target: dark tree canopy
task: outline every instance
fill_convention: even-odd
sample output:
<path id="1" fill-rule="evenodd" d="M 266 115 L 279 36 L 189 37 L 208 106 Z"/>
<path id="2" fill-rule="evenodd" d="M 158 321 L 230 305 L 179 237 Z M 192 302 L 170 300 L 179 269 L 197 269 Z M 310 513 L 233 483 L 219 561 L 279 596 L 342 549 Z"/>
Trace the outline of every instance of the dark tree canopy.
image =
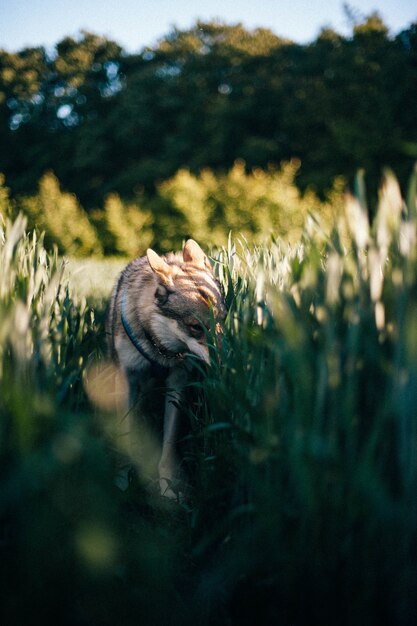
<path id="1" fill-rule="evenodd" d="M 104 195 L 113 191 L 128 199 L 143 187 L 151 192 L 156 182 L 166 179 L 185 166 L 196 172 L 207 166 L 222 171 L 231 166 L 236 159 L 243 159 L 249 167 L 264 166 L 294 157 L 301 159 L 300 186 L 312 185 L 322 192 L 336 175 L 352 176 L 359 167 L 364 167 L 370 181 L 378 180 L 383 166 L 391 166 L 404 182 L 417 155 L 417 24 L 392 37 L 377 13 L 354 25 L 349 38 L 325 28 L 313 42 L 303 46 L 278 37 L 268 29 L 247 30 L 240 24 L 198 23 L 188 31 L 174 29 L 153 47 L 145 47 L 140 54 L 126 54 L 117 43 L 84 31 L 78 39 L 67 37 L 58 43 L 52 56 L 43 48 L 26 49 L 15 53 L 0 51 L 0 167 L 14 193 L 31 193 L 45 170 L 53 169 L 65 188 L 77 193 L 87 210 L 102 202 Z"/>

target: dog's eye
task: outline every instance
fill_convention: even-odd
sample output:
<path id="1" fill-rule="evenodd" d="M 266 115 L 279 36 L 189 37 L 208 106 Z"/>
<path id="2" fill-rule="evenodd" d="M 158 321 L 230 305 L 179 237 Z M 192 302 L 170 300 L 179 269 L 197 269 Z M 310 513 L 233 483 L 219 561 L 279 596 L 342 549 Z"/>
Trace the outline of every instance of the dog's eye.
<path id="1" fill-rule="evenodd" d="M 188 327 L 191 333 L 195 336 L 200 336 L 203 334 L 204 330 L 201 324 L 189 324 Z"/>
<path id="2" fill-rule="evenodd" d="M 164 286 L 160 285 L 157 289 L 155 293 L 155 296 L 157 300 L 159 305 L 164 305 L 167 301 L 169 296 L 169 292 Z"/>

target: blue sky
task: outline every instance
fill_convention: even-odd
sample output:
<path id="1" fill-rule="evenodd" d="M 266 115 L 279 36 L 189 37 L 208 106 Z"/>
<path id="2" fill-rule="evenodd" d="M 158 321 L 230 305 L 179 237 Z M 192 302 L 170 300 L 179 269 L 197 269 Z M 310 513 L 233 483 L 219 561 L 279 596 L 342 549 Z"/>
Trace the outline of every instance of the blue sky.
<path id="1" fill-rule="evenodd" d="M 44 45 L 51 47 L 66 35 L 75 35 L 82 29 L 105 35 L 114 39 L 130 52 L 141 50 L 144 46 L 153 44 L 167 33 L 173 24 L 183 29 L 190 26 L 199 18 L 206 20 L 218 18 L 228 23 L 242 22 L 248 28 L 261 26 L 270 28 L 278 35 L 303 43 L 313 40 L 322 26 L 330 26 L 342 33 L 350 32 L 343 8 L 343 0 L 116 0 L 0 0 L 0 47 L 12 51 L 28 46 Z M 396 33 L 417 19 L 417 0 L 357 0 L 347 3 L 360 15 L 366 15 L 377 9 L 392 32 Z"/>

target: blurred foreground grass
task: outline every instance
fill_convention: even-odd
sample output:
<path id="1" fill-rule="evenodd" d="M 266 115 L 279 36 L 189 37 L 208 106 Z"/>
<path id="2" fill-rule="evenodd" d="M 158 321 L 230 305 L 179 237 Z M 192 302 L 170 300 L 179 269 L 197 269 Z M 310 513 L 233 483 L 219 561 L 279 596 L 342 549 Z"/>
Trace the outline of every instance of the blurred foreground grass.
<path id="1" fill-rule="evenodd" d="M 229 308 L 223 344 L 189 390 L 187 463 L 192 470 L 192 490 L 187 504 L 169 503 L 155 495 L 150 478 L 139 472 L 122 492 L 114 481 L 123 446 L 113 434 L 119 417 L 90 404 L 83 388 L 92 362 L 107 370 L 101 355 L 103 305 L 123 261 L 69 263 L 64 271 L 35 235 L 27 235 L 21 218 L 0 233 L 0 481 L 0 541 L 4 623 L 115 624 L 220 624 L 225 626 L 245 624 L 413 624 L 417 616 L 417 290 L 417 230 L 416 177 L 412 179 L 406 203 L 392 174 L 385 175 L 377 215 L 370 226 L 359 177 L 356 197 L 347 198 L 346 208 L 329 237 L 312 216 L 299 243 L 291 246 L 278 240 L 255 247 L 234 240 L 214 254 L 216 271 L 223 285 Z M 109 393 L 104 378 L 100 394 Z"/>

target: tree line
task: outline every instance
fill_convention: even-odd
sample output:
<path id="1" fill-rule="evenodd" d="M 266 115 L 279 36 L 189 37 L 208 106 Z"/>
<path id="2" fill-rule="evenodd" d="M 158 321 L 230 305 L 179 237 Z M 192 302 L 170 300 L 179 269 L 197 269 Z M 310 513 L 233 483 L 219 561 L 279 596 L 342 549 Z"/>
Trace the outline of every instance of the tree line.
<path id="1" fill-rule="evenodd" d="M 58 179 L 51 171 L 45 173 L 40 180 L 36 193 L 11 198 L 9 189 L 5 184 L 4 175 L 0 174 L 0 223 L 6 218 L 24 214 L 30 229 L 36 228 L 43 233 L 47 249 L 56 246 L 59 253 L 68 256 L 87 256 L 120 255 L 131 258 L 143 254 L 149 246 L 164 251 L 181 247 L 184 238 L 193 237 L 215 247 L 227 244 L 230 232 L 257 243 L 270 239 L 272 235 L 292 244 L 299 240 L 311 215 L 320 223 L 320 229 L 328 234 L 341 215 L 343 203 L 343 180 L 337 179 L 324 201 L 309 189 L 302 193 L 294 182 L 299 165 L 296 161 L 284 163 L 281 168 L 255 169 L 247 174 L 243 161 L 236 161 L 232 168 L 223 174 L 215 174 L 213 170 L 206 168 L 196 175 L 183 168 L 171 178 L 156 186 L 154 193 L 131 201 L 122 199 L 119 194 L 114 192 L 107 194 L 101 206 L 87 212 L 81 205 L 75 194 L 63 190 Z"/>
<path id="2" fill-rule="evenodd" d="M 352 177 L 358 168 L 365 168 L 369 185 L 376 187 L 383 166 L 391 166 L 404 184 L 417 156 L 417 22 L 394 36 L 376 13 L 353 25 L 351 34 L 345 37 L 331 29 L 323 29 L 313 42 L 303 45 L 278 37 L 268 29 L 247 30 L 242 26 L 200 22 L 188 30 L 174 29 L 154 45 L 130 55 L 115 41 L 84 31 L 78 38 L 66 37 L 50 52 L 43 47 L 29 48 L 15 52 L 0 51 L 0 168 L 13 195 L 34 194 L 45 171 L 53 170 L 64 188 L 76 194 L 88 213 L 103 204 L 108 193 L 116 193 L 125 201 L 133 201 L 143 194 L 153 195 L 156 188 L 185 167 L 196 177 L 205 167 L 220 175 L 230 170 L 237 158 L 244 162 L 247 172 L 297 158 L 301 164 L 296 181 L 302 189 L 311 186 L 323 194 L 336 176 Z"/>

